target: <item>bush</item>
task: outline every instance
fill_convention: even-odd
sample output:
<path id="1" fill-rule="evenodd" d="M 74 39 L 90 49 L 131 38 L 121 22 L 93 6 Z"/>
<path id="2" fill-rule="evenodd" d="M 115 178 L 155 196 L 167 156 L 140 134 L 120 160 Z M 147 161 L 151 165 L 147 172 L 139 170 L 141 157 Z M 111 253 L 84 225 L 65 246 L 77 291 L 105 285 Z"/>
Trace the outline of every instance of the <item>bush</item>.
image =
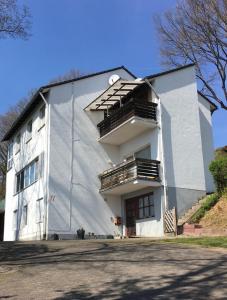
<path id="1" fill-rule="evenodd" d="M 209 169 L 213 176 L 217 191 L 219 195 L 223 193 L 224 190 L 227 186 L 227 157 L 221 157 L 211 162 Z"/>
<path id="2" fill-rule="evenodd" d="M 192 217 L 190 220 L 190 223 L 198 223 L 200 220 L 205 214 L 208 211 L 218 202 L 219 198 L 218 192 L 213 194 L 209 195 L 205 201 Z"/>

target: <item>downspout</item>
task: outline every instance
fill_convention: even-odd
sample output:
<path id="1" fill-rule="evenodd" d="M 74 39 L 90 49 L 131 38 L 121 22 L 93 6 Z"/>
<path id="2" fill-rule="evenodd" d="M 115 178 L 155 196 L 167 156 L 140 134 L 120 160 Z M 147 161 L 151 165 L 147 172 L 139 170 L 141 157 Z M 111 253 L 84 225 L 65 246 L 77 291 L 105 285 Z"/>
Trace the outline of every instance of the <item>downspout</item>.
<path id="1" fill-rule="evenodd" d="M 161 102 L 160 98 L 155 90 L 151 84 L 148 79 L 145 79 L 145 81 L 151 89 L 155 94 L 159 102 L 159 124 L 161 139 L 161 156 L 162 162 L 163 180 L 164 198 L 164 202 L 165 208 L 164 206 L 164 211 L 168 209 L 168 202 L 167 185 L 166 172 L 164 154 L 163 148 L 164 142 L 163 143 L 162 122 L 162 109 Z"/>
<path id="2" fill-rule="evenodd" d="M 39 94 L 43 100 L 47 108 L 46 121 L 47 119 L 46 126 L 46 148 L 45 167 L 46 180 L 45 191 L 45 195 L 46 195 L 45 200 L 45 204 L 44 223 L 44 229 L 43 238 L 44 236 L 47 241 L 48 239 L 48 213 L 49 205 L 48 207 L 49 191 L 49 152 L 50 134 L 50 106 L 41 91 L 40 90 Z"/>

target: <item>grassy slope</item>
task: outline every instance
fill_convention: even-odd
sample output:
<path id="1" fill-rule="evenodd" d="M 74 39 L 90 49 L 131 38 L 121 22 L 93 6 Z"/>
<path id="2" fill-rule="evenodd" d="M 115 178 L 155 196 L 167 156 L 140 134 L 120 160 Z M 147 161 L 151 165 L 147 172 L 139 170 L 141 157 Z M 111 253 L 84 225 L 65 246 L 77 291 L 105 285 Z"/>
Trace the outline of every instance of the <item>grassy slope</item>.
<path id="1" fill-rule="evenodd" d="M 165 239 L 161 241 L 167 243 L 184 244 L 193 245 L 197 245 L 205 247 L 218 247 L 227 248 L 227 237 L 204 237 L 194 238 L 190 238 L 186 237 L 188 238 L 183 238 Z"/>

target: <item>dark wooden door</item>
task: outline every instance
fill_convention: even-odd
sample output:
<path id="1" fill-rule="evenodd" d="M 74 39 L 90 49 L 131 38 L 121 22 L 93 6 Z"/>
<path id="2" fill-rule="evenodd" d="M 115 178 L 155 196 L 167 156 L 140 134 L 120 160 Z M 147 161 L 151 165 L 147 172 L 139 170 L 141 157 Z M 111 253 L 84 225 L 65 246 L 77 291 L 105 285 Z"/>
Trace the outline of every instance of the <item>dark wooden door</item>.
<path id="1" fill-rule="evenodd" d="M 132 199 L 127 199 L 126 202 L 126 232 L 127 236 L 136 236 L 136 220 L 138 217 L 138 198 L 134 198 Z"/>

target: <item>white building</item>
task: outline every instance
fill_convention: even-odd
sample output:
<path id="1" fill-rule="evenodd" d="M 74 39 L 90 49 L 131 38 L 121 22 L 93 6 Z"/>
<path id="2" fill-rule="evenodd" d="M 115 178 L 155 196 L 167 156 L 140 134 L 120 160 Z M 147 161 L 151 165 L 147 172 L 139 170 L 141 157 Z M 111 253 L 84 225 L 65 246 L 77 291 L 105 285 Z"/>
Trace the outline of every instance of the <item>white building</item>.
<path id="1" fill-rule="evenodd" d="M 207 167 L 213 157 L 213 150 L 211 112 L 217 107 L 197 91 L 194 66 L 190 65 L 184 67 L 153 75 L 140 80 L 135 78 L 126 68 L 121 67 L 63 82 L 41 87 L 5 136 L 4 140 L 10 140 L 9 149 L 6 194 L 4 240 L 21 240 L 49 238 L 56 233 L 61 238 L 74 238 L 77 230 L 83 226 L 86 235 L 94 235 L 98 237 L 115 236 L 164 236 L 164 215 L 166 210 L 176 208 L 178 218 L 182 216 L 200 197 L 213 190 L 213 182 Z"/>

